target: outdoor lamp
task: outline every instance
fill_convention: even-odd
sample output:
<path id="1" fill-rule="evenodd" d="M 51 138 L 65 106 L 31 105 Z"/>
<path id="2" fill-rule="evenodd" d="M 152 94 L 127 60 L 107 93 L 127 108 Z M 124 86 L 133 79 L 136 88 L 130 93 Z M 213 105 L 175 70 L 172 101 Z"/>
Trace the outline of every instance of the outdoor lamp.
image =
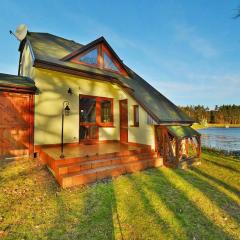
<path id="1" fill-rule="evenodd" d="M 73 93 L 71 88 L 69 88 L 67 92 L 69 95 L 72 95 Z"/>
<path id="2" fill-rule="evenodd" d="M 64 142 L 63 144 L 64 136 L 64 116 L 69 116 L 70 112 L 70 106 L 69 108 L 70 103 L 67 101 L 63 101 L 62 114 L 62 121 L 61 136 L 61 153 L 60 158 L 64 158 L 65 157 L 64 154 L 63 149 L 64 151 Z"/>
<path id="3" fill-rule="evenodd" d="M 66 105 L 65 109 L 64 107 L 64 112 L 65 116 L 69 116 L 70 114 L 70 109 L 69 105 Z"/>

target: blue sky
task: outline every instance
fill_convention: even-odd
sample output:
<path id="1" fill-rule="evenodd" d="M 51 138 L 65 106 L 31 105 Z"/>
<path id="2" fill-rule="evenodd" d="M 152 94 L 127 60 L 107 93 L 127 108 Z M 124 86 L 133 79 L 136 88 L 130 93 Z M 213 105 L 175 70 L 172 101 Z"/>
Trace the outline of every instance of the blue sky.
<path id="1" fill-rule="evenodd" d="M 21 1 L 1 0 L 1 6 L 0 27 L 1 31 L 0 36 L 0 72 L 17 74 L 18 58 L 18 41 L 9 35 L 9 30 L 15 30 L 16 26 L 22 23 L 26 23 L 30 31 L 47 32 L 83 43 L 87 43 L 103 35 L 125 63 L 175 103 L 179 105 L 201 104 L 212 107 L 217 104 L 240 104 L 240 18 L 236 20 L 232 19 L 236 9 L 240 5 L 240 1 L 230 0 L 203 0 L 193 1 L 189 0 L 133 1 L 51 1 Z"/>

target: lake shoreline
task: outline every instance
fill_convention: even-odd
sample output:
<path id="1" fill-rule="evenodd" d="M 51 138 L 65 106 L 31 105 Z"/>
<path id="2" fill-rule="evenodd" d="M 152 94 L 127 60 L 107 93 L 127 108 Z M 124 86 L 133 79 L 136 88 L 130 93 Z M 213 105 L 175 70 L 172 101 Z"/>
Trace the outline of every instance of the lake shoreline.
<path id="1" fill-rule="evenodd" d="M 221 149 L 219 149 L 211 147 L 202 146 L 202 150 L 206 151 L 207 152 L 212 152 L 218 154 L 222 156 L 228 156 L 233 157 L 239 160 L 240 160 L 240 151 L 229 151 Z"/>
<path id="2" fill-rule="evenodd" d="M 207 126 L 205 125 L 197 124 L 193 124 L 192 127 L 197 130 L 200 129 L 216 128 L 240 128 L 240 124 L 208 124 Z"/>

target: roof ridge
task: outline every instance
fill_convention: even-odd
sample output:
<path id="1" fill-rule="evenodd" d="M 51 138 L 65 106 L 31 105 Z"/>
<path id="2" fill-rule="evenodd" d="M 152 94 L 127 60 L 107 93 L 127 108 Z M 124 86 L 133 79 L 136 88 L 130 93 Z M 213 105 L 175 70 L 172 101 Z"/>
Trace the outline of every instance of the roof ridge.
<path id="1" fill-rule="evenodd" d="M 85 46 L 84 45 L 84 44 L 77 42 L 71 39 L 68 39 L 57 35 L 46 32 L 33 32 L 29 31 L 28 33 L 31 37 L 32 32 L 34 34 L 43 34 L 50 35 L 54 37 L 55 37 L 68 41 L 70 41 L 77 44 Z"/>

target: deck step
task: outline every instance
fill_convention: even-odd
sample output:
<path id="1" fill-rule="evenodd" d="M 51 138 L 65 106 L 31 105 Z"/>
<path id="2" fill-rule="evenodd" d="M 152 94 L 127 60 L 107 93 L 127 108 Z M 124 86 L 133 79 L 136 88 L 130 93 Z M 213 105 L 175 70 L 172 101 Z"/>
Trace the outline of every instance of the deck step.
<path id="1" fill-rule="evenodd" d="M 116 164 L 123 164 L 125 163 L 139 161 L 147 159 L 151 159 L 156 158 L 156 153 L 140 153 L 142 154 L 137 154 L 129 156 L 121 156 L 109 158 L 105 158 L 96 160 L 90 160 L 82 161 L 74 163 L 70 163 L 58 165 L 56 169 L 56 174 L 59 175 L 70 173 L 78 172 L 79 171 L 93 169 L 95 168 L 108 166 Z"/>
<path id="2" fill-rule="evenodd" d="M 56 167 L 63 164 L 74 163 L 84 162 L 86 161 L 102 159 L 107 159 L 116 157 L 131 156 L 138 154 L 151 153 L 149 154 L 155 153 L 152 149 L 144 148 L 136 150 L 129 150 L 118 152 L 109 153 L 98 155 L 89 155 L 78 157 L 70 157 L 62 159 L 57 159 L 59 160 L 55 161 L 55 166 L 53 167 Z"/>
<path id="3" fill-rule="evenodd" d="M 57 179 L 60 185 L 64 188 L 94 182 L 98 180 L 110 177 L 115 177 L 126 173 L 130 173 L 143 170 L 147 168 L 156 167 L 162 166 L 162 159 L 156 158 L 152 158 L 150 159 L 145 159 L 143 160 L 126 163 L 108 165 L 108 166 L 97 167 L 93 169 L 81 170 L 77 172 L 64 174 L 57 177 Z"/>

